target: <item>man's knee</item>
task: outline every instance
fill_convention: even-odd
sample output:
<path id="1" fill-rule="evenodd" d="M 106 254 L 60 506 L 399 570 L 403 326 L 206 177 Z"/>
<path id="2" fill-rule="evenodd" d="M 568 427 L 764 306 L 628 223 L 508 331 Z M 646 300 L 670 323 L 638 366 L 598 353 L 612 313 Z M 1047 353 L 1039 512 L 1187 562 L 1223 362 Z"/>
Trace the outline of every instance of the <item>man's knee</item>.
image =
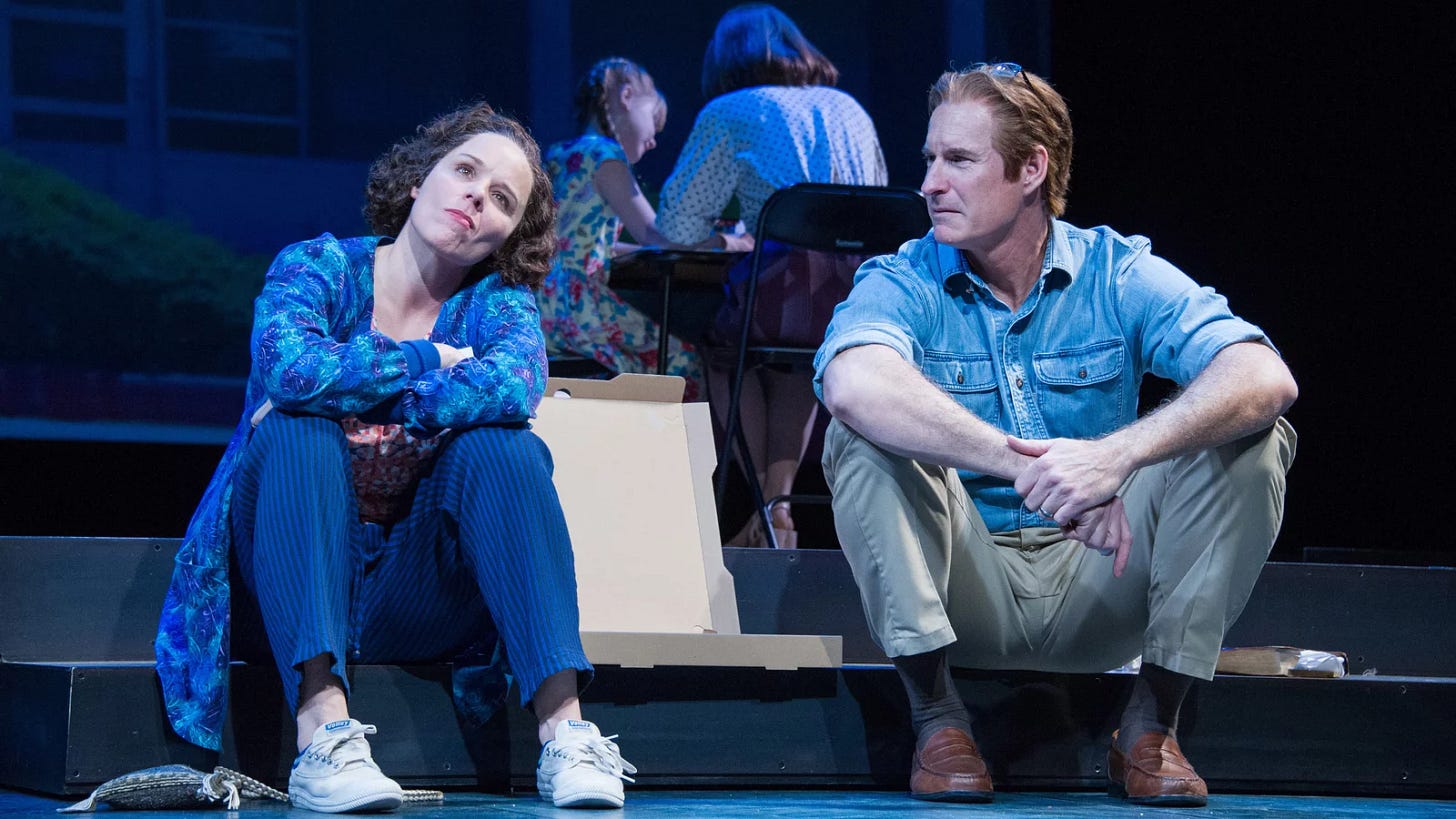
<path id="1" fill-rule="evenodd" d="M 1298 436 L 1291 424 L 1285 418 L 1280 417 L 1266 434 L 1265 439 L 1265 446 L 1274 461 L 1282 472 L 1287 472 L 1295 458 Z"/>
<path id="2" fill-rule="evenodd" d="M 944 495 L 947 482 L 958 481 L 954 470 L 918 461 L 882 448 L 838 420 L 832 420 L 826 432 L 823 461 L 825 477 L 833 494 L 851 490 L 867 491 L 876 496 L 884 492 L 895 497 L 915 495 L 928 490 L 938 497 Z"/>
<path id="3" fill-rule="evenodd" d="M 832 491 L 835 483 L 852 476 L 864 475 L 864 467 L 877 463 L 895 460 L 908 461 L 881 449 L 837 419 L 832 419 L 825 433 L 822 465 Z M 886 472 L 883 468 L 873 472 Z"/>
<path id="4" fill-rule="evenodd" d="M 1282 416 L 1270 427 L 1221 446 L 1217 449 L 1219 457 L 1232 479 L 1242 481 L 1273 480 L 1281 484 L 1294 459 L 1297 443 L 1297 436 L 1292 426 Z"/>
<path id="5" fill-rule="evenodd" d="M 825 470 L 830 470 L 845 448 L 851 443 L 850 438 L 858 438 L 857 434 L 836 418 L 831 417 L 825 432 L 821 461 Z"/>

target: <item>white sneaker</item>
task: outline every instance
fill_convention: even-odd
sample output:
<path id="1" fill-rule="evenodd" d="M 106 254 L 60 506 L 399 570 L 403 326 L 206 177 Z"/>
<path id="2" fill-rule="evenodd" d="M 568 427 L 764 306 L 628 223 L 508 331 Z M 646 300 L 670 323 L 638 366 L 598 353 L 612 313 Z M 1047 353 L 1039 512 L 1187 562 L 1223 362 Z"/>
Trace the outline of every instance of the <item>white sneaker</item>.
<path id="1" fill-rule="evenodd" d="M 555 738 L 543 747 L 537 769 L 537 788 L 542 799 L 552 801 L 556 807 L 622 807 L 624 800 L 623 780 L 633 782 L 629 775 L 638 770 L 622 758 L 618 746 L 612 741 L 617 735 L 603 737 L 594 723 L 578 720 L 562 720 L 556 727 Z"/>
<path id="2" fill-rule="evenodd" d="M 372 759 L 369 744 L 364 735 L 377 734 L 377 727 L 349 719 L 325 724 L 316 730 L 308 747 L 302 751 L 293 763 L 288 789 L 291 805 L 309 810 L 332 813 L 397 809 L 403 803 L 403 791 L 397 783 L 384 775 Z"/>

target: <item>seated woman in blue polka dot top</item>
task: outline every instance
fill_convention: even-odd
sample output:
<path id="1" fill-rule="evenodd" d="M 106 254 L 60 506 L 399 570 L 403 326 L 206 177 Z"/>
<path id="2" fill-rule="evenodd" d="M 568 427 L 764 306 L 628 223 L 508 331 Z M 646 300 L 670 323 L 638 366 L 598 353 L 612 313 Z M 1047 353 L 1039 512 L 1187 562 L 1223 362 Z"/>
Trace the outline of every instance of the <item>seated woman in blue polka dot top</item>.
<path id="1" fill-rule="evenodd" d="M 801 32 L 790 18 L 771 5 L 756 3 L 731 8 L 720 20 L 704 57 L 702 89 L 709 101 L 699 114 L 660 197 L 656 225 L 673 242 L 695 243 L 710 235 L 730 200 L 737 196 L 741 218 L 750 234 L 755 232 L 761 207 L 775 190 L 805 181 L 884 186 L 888 176 L 873 120 L 853 97 L 837 89 L 838 70 Z M 765 498 L 790 494 L 818 412 L 809 374 L 763 367 L 744 376 L 740 416 Z M 756 319 L 766 336 L 817 347 L 832 304 L 810 316 L 784 309 L 780 319 L 764 321 L 765 311 L 807 301 L 801 291 L 787 292 L 774 282 L 801 281 L 811 290 L 846 288 L 858 259 L 789 249 L 766 243 Z M 771 512 L 779 547 L 795 546 L 794 526 L 788 503 L 778 503 Z M 723 339 L 737 338 L 732 328 L 742 326 L 732 286 L 714 330 Z M 726 408 L 729 374 L 709 369 L 710 400 Z M 752 518 L 728 545 L 762 545 L 761 533 Z"/>

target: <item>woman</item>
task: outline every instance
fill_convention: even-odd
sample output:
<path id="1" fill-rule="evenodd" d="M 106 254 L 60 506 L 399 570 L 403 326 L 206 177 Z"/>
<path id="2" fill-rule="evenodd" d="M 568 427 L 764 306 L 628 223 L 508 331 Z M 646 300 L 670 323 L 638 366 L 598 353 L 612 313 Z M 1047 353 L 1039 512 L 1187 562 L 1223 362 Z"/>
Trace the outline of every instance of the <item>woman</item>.
<path id="1" fill-rule="evenodd" d="M 539 293 L 538 302 L 549 352 L 567 352 L 594 360 L 613 372 L 657 372 L 659 326 L 642 312 L 627 303 L 609 286 L 612 256 L 638 247 L 617 242 L 624 225 L 638 244 L 674 247 L 655 227 L 655 213 L 634 178 L 631 167 L 656 145 L 655 139 L 666 123 L 667 107 L 650 74 L 637 63 L 621 57 L 607 57 L 594 64 L 578 84 L 574 100 L 580 135 L 547 148 L 544 161 L 558 207 L 558 256 Z M 670 337 L 664 372 L 686 379 L 685 401 L 699 400 L 703 367 L 694 347 Z M 728 247 L 734 250 L 751 250 L 751 239 L 711 235 L 695 246 L 700 249 Z"/>
<path id="2" fill-rule="evenodd" d="M 229 595 L 236 591 L 240 610 L 257 609 L 267 638 L 254 660 L 272 656 L 296 721 L 298 754 L 288 787 L 294 805 L 325 812 L 391 809 L 401 804 L 401 789 L 374 765 L 366 736 L 376 730 L 349 715 L 346 664 L 452 659 L 503 644 L 524 703 L 534 710 L 544 751 L 537 775 L 541 794 L 561 806 L 622 804 L 621 774 L 634 770 L 581 714 L 576 694 L 593 672 L 579 643 L 573 557 L 545 446 L 525 425 L 543 395 L 545 356 L 533 294 L 553 255 L 554 208 L 535 142 L 519 124 L 481 103 L 443 114 L 394 146 L 370 167 L 365 214 L 377 235 L 339 240 L 328 234 L 284 248 L 272 264 L 256 304 L 245 412 L 185 536 L 161 619 L 156 653 L 170 720 L 181 737 L 217 749 L 226 696 Z M 488 713 L 491 691 L 464 690 L 476 718 Z M 253 634 L 241 628 L 231 636 L 243 655 Z"/>
<path id="3" fill-rule="evenodd" d="M 720 20 L 704 57 L 701 90 L 710 101 L 701 111 L 661 195 L 657 226 L 672 241 L 689 244 L 706 238 L 734 196 L 749 233 L 756 233 L 759 210 L 774 191 L 803 181 L 882 186 L 888 180 L 883 156 L 870 115 L 848 94 L 835 89 L 839 71 L 800 31 L 792 20 L 772 5 L 756 3 L 731 8 Z M 808 376 L 761 367 L 745 377 L 740 416 L 757 476 L 766 498 L 789 494 L 813 429 L 818 406 Z M 790 271 L 816 295 L 850 278 L 858 260 L 786 249 L 771 242 L 763 247 L 765 274 L 760 284 L 758 316 L 775 305 L 804 302 L 781 289 Z M 828 318 L 787 315 L 771 335 L 817 346 Z M 737 280 L 712 333 L 717 344 L 734 344 L 741 321 Z M 779 546 L 794 546 L 794 526 L 788 503 L 777 503 L 770 512 Z M 726 408 L 727 374 L 709 370 L 712 402 Z M 753 516 L 729 545 L 760 545 Z M 731 279 L 747 276 L 745 262 Z"/>

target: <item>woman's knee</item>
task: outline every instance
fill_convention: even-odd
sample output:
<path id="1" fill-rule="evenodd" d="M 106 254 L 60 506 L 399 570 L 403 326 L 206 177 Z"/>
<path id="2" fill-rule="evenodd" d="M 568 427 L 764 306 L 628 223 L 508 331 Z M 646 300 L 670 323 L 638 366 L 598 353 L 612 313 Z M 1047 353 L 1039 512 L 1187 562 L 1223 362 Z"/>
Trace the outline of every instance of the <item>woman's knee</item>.
<path id="1" fill-rule="evenodd" d="M 275 410 L 268 413 L 253 431 L 249 446 L 265 453 L 281 448 L 296 456 L 316 454 L 327 457 L 336 457 L 347 450 L 347 440 L 342 428 L 337 421 L 319 416 L 287 413 Z"/>
<path id="2" fill-rule="evenodd" d="M 469 474 L 480 474 L 493 477 L 510 476 L 511 480 L 529 482 L 535 480 L 550 482 L 554 464 L 548 447 L 533 431 L 523 426 L 484 426 L 460 432 L 448 445 L 445 456 L 454 468 Z"/>
<path id="3" fill-rule="evenodd" d="M 279 503 L 281 498 L 291 506 L 305 504 L 307 498 L 320 496 L 330 498 L 350 495 L 351 468 L 347 440 L 338 422 L 317 416 L 284 414 L 273 410 L 261 422 L 246 445 L 237 475 L 243 498 L 258 498 L 260 503 Z M 244 508 L 251 508 L 251 502 L 244 502 Z"/>

